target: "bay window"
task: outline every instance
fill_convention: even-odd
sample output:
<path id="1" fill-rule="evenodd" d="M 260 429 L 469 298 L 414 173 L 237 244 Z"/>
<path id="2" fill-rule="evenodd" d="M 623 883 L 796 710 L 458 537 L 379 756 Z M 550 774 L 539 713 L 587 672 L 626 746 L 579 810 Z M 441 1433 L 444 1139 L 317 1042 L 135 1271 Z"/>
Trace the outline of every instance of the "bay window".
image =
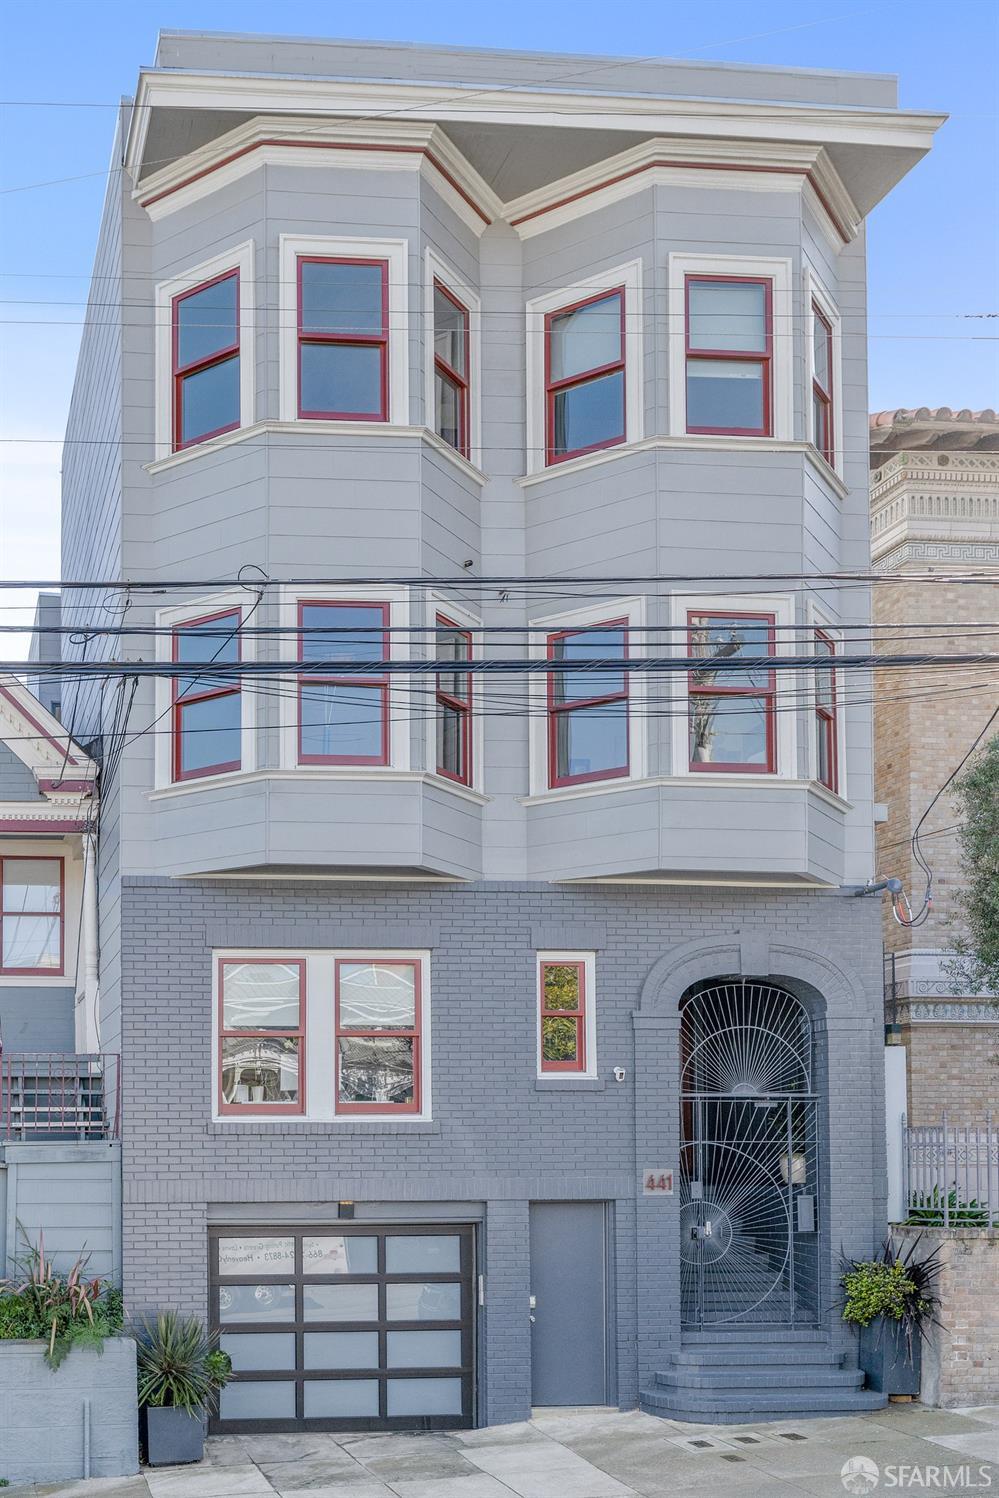
<path id="1" fill-rule="evenodd" d="M 551 464 L 626 441 L 626 380 L 625 287 L 606 291 L 548 313 L 545 317 L 545 433 L 546 463 Z"/>
<path id="2" fill-rule="evenodd" d="M 7 975 L 58 975 L 64 971 L 63 946 L 64 908 L 64 861 L 60 858 L 7 856 L 0 858 L 0 973 Z"/>
<path id="3" fill-rule="evenodd" d="M 772 286 L 770 279 L 712 275 L 688 275 L 685 279 L 686 373 L 686 432 L 740 435 L 772 435 L 772 371 L 773 341 Z"/>
<path id="4" fill-rule="evenodd" d="M 727 671 L 726 666 L 751 658 L 772 658 L 776 655 L 775 616 L 767 613 L 687 612 L 688 656 L 701 662 L 688 673 L 688 761 L 690 771 L 770 773 L 776 772 L 776 671 L 766 664 Z"/>
<path id="5" fill-rule="evenodd" d="M 301 602 L 299 606 L 298 749 L 299 764 L 356 765 L 385 765 L 389 763 L 389 675 L 336 675 L 336 660 L 384 661 L 389 657 L 389 604 L 342 601 Z"/>
<path id="6" fill-rule="evenodd" d="M 352 258 L 299 255 L 296 260 L 298 293 L 298 417 L 319 419 L 387 421 L 389 409 L 388 374 L 389 319 L 388 262 L 382 259 Z"/>
<path id="7" fill-rule="evenodd" d="M 339 1114 L 417 1114 L 421 1107 L 421 1048 L 422 1032 L 420 963 L 371 957 L 363 959 L 337 959 L 335 977 L 335 1111 Z"/>
<path id="8" fill-rule="evenodd" d="M 542 1075 L 553 1073 L 581 1073 L 587 1071 L 587 1004 L 586 963 L 583 959 L 553 960 L 541 958 L 538 965 L 539 981 L 539 1070 Z"/>
<path id="9" fill-rule="evenodd" d="M 628 658 L 628 621 L 619 619 L 596 625 L 558 631 L 547 637 L 547 657 L 565 668 L 548 672 L 548 782 L 551 788 L 629 775 L 629 685 L 626 670 L 615 668 L 613 662 Z M 611 662 L 598 670 L 592 662 Z"/>
<path id="10" fill-rule="evenodd" d="M 305 963 L 301 960 L 278 960 L 250 957 L 219 961 L 219 1109 L 222 1114 L 302 1114 L 305 1108 Z"/>
<path id="11" fill-rule="evenodd" d="M 470 785 L 472 778 L 472 678 L 470 673 L 457 670 L 438 673 L 436 681 L 436 763 L 437 773 L 464 785 Z M 453 660 L 456 664 L 472 660 L 472 632 L 460 628 L 444 615 L 437 614 L 436 619 L 436 652 L 438 659 Z"/>
<path id="12" fill-rule="evenodd" d="M 838 789 L 837 698 L 836 672 L 832 666 L 820 666 L 814 670 L 815 755 L 815 772 L 817 780 L 834 794 Z M 814 651 L 816 656 L 828 660 L 836 658 L 835 640 L 824 630 L 816 628 L 814 632 Z"/>
<path id="13" fill-rule="evenodd" d="M 832 326 L 815 301 L 812 300 L 812 431 L 813 443 L 829 464 L 834 467 L 833 376 L 833 339 Z"/>
<path id="14" fill-rule="evenodd" d="M 172 448 L 178 451 L 239 427 L 241 398 L 240 355 L 240 274 L 236 268 L 171 298 Z"/>
<path id="15" fill-rule="evenodd" d="M 440 438 L 467 459 L 470 454 L 470 346 L 468 309 L 435 277 L 433 285 L 434 430 Z"/>
<path id="16" fill-rule="evenodd" d="M 187 620 L 172 631 L 173 661 L 179 665 L 190 664 L 190 673 L 180 673 L 172 680 L 172 779 L 178 781 L 239 770 L 242 763 L 242 706 L 239 674 L 225 671 L 226 665 L 236 665 L 241 659 L 240 634 L 241 612 L 238 608 Z"/>

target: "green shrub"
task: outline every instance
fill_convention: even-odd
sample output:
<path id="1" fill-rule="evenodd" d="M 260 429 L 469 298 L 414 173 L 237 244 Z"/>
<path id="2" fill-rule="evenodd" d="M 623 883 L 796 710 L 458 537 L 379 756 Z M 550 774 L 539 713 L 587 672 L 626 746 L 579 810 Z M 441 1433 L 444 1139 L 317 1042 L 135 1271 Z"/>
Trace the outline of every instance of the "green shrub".
<path id="1" fill-rule="evenodd" d="M 959 1201 L 956 1188 L 949 1190 L 946 1196 L 946 1221 L 948 1226 L 975 1227 L 989 1227 L 988 1209 L 975 1198 L 965 1202 Z M 943 1226 L 945 1222 L 945 1198 L 938 1186 L 934 1186 L 931 1192 L 917 1194 L 910 1206 L 907 1224 L 918 1226 Z"/>
<path id="2" fill-rule="evenodd" d="M 53 1369 L 57 1368 L 74 1345 L 88 1346 L 102 1352 L 104 1339 L 122 1331 L 123 1313 L 121 1292 L 99 1278 L 88 1279 L 85 1275 L 87 1256 L 82 1252 L 66 1276 L 58 1274 L 45 1254 L 41 1237 L 37 1247 L 29 1244 L 18 1266 L 24 1277 L 20 1283 L 10 1280 L 0 1282 L 0 1339 L 40 1338 L 46 1341 L 45 1359 Z"/>
<path id="3" fill-rule="evenodd" d="M 940 1248 L 923 1257 L 916 1255 L 921 1235 L 899 1252 L 895 1252 L 890 1237 L 883 1245 L 879 1258 L 863 1261 L 843 1259 L 840 1283 L 844 1293 L 842 1318 L 860 1327 L 867 1327 L 880 1317 L 901 1324 L 910 1363 L 912 1358 L 914 1342 L 925 1336 L 928 1325 L 935 1323 L 939 1300 L 935 1288 L 940 1266 Z"/>

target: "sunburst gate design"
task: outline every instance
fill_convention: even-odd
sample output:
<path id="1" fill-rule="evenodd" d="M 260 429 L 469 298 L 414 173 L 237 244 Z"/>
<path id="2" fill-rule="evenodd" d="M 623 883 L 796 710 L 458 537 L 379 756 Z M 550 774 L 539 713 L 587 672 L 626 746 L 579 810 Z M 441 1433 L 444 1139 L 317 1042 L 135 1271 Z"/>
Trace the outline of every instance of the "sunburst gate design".
<path id="1" fill-rule="evenodd" d="M 812 1092 L 812 1035 L 809 1017 L 798 999 L 780 988 L 749 982 L 728 982 L 695 994 L 684 1008 L 681 1031 L 683 1064 L 682 1142 L 679 1174 L 681 1297 L 682 1321 L 689 1326 L 756 1323 L 798 1325 L 814 1323 L 818 1302 L 816 1101 Z"/>

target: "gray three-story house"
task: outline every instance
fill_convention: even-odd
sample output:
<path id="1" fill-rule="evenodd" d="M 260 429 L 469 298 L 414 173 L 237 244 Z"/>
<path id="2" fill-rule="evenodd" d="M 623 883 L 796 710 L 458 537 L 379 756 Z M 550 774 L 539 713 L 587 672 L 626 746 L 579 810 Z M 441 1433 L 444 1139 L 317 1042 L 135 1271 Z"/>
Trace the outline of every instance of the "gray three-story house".
<path id="1" fill-rule="evenodd" d="M 124 1057 L 124 1284 L 132 1310 L 172 1304 L 206 1317 L 234 1362 L 217 1429 L 445 1428 L 523 1419 L 533 1405 L 621 1404 L 698 1419 L 872 1407 L 834 1307 L 837 1256 L 875 1248 L 885 1209 L 878 904 L 844 892 L 873 876 L 870 689 L 834 661 L 868 620 L 868 505 L 864 216 L 927 150 L 940 116 L 901 112 L 888 76 L 168 32 L 121 116 L 65 450 L 64 578 L 109 585 L 63 592 L 67 624 L 120 626 L 88 649 L 163 663 L 163 674 L 79 688 L 64 705 L 79 738 L 103 750 L 100 880 L 102 1041 Z M 685 669 L 642 672 L 642 656 L 687 660 Z M 528 660 L 532 671 L 485 673 L 481 663 Z"/>

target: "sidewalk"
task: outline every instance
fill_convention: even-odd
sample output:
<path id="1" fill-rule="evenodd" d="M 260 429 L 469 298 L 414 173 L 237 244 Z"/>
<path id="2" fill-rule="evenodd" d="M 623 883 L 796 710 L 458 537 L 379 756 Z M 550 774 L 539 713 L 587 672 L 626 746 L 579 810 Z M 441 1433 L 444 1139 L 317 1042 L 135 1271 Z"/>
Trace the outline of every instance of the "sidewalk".
<path id="1" fill-rule="evenodd" d="M 695 1498 L 732 1494 L 738 1498 L 788 1498 L 804 1494 L 830 1498 L 892 1489 L 957 1492 L 999 1490 L 999 1406 L 963 1411 L 928 1410 L 918 1405 L 895 1405 L 880 1414 L 741 1427 L 695 1426 L 660 1420 L 640 1413 L 598 1409 L 542 1411 L 527 1423 L 446 1434 L 269 1435 L 211 1438 L 205 1462 L 197 1466 L 151 1469 L 138 1477 L 3 1489 L 13 1498 L 246 1498 L 501 1498 Z M 894 1470 L 902 1466 L 921 1471 L 915 1478 Z"/>

